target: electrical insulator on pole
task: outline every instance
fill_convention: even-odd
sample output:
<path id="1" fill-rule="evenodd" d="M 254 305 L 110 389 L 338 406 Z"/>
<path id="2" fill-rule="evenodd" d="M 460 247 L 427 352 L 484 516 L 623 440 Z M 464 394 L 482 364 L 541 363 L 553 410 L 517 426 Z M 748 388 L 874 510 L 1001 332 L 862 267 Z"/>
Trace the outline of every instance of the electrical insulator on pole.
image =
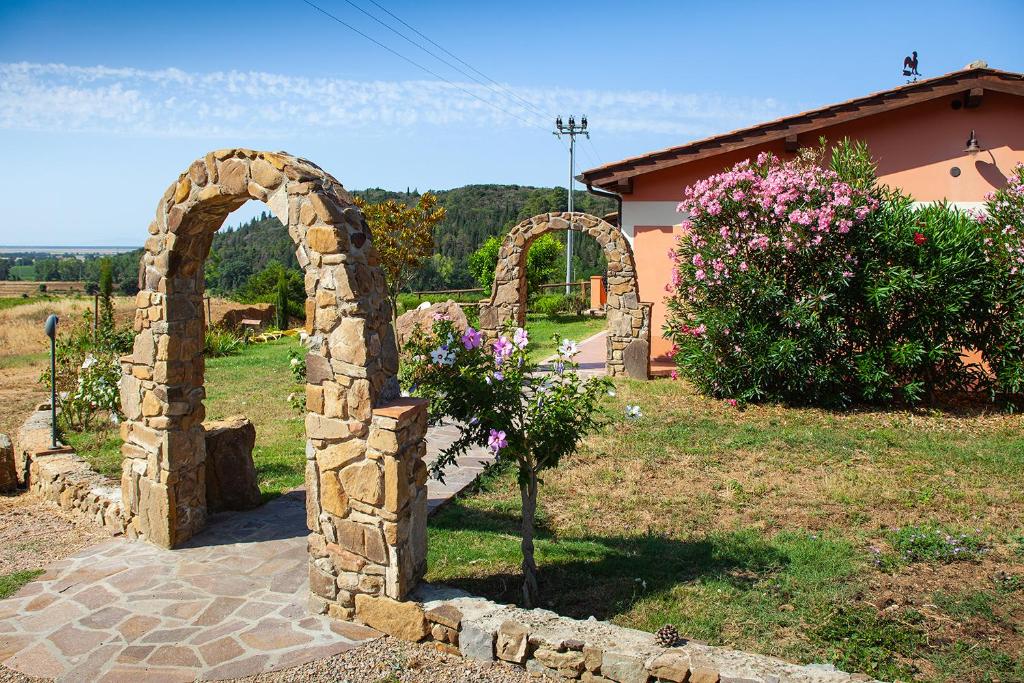
<path id="1" fill-rule="evenodd" d="M 586 115 L 582 116 L 578 125 L 573 114 L 568 117 L 568 125 L 563 124 L 562 116 L 556 116 L 554 135 L 560 139 L 564 135 L 569 136 L 570 168 L 568 191 L 568 212 L 573 214 L 574 208 L 573 194 L 575 178 L 575 165 L 574 161 L 575 149 L 575 139 L 577 135 L 584 135 L 589 139 L 588 123 Z M 570 294 L 571 284 L 573 276 L 573 252 L 574 232 L 571 227 L 567 232 L 566 245 L 566 260 L 565 293 Z M 570 221 L 572 227 L 574 222 Z"/>

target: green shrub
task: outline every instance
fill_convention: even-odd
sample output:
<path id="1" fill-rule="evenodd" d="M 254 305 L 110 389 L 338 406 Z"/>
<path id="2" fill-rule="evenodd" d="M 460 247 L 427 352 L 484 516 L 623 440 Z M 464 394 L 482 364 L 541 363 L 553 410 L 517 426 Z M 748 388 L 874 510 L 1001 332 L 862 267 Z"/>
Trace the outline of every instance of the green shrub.
<path id="1" fill-rule="evenodd" d="M 551 317 L 560 313 L 564 310 L 566 295 L 562 294 L 544 294 L 536 297 L 533 301 L 528 304 L 528 311 Z"/>
<path id="2" fill-rule="evenodd" d="M 1018 164 L 1014 169 L 1007 186 L 989 195 L 986 205 L 986 215 L 978 216 L 985 232 L 985 245 L 995 271 L 993 298 L 998 304 L 987 332 L 983 354 L 995 377 L 994 391 L 1006 398 L 1019 402 L 1024 392 L 1024 164 Z"/>
<path id="3" fill-rule="evenodd" d="M 527 251 L 526 262 L 526 274 L 528 291 L 537 291 L 539 285 L 556 280 L 560 274 L 564 273 L 564 247 L 552 234 L 544 234 L 534 240 Z M 499 252 L 505 236 L 491 236 L 469 257 L 468 266 L 469 271 L 481 286 L 489 293 L 493 283 Z"/>
<path id="4" fill-rule="evenodd" d="M 218 326 L 212 326 L 206 329 L 204 343 L 204 355 L 209 358 L 232 355 L 239 352 L 246 342 L 244 337 L 238 335 L 232 331 L 226 328 Z"/>
<path id="5" fill-rule="evenodd" d="M 686 234 L 673 254 L 676 264 L 669 301 L 670 319 L 664 330 L 676 345 L 676 360 L 683 374 L 706 394 L 745 401 L 767 400 L 844 407 L 858 401 L 919 403 L 941 390 L 961 390 L 983 386 L 987 378 L 980 368 L 963 363 L 962 350 L 983 347 L 993 333 L 992 316 L 1011 298 L 993 285 L 999 280 L 981 222 L 944 204 L 915 208 L 910 198 L 876 183 L 874 165 L 866 146 L 845 141 L 834 148 L 829 169 L 822 166 L 823 155 L 804 150 L 794 161 L 784 162 L 767 153 L 688 187 L 679 209 L 689 214 L 683 225 Z M 1019 382 L 1022 378 L 1016 322 L 1003 327 L 1005 375 Z"/>
<path id="6" fill-rule="evenodd" d="M 588 307 L 588 303 L 582 295 L 576 294 L 565 295 L 561 293 L 539 295 L 528 304 L 528 310 L 533 313 L 537 313 L 549 317 L 554 317 L 566 315 L 579 316 Z"/>

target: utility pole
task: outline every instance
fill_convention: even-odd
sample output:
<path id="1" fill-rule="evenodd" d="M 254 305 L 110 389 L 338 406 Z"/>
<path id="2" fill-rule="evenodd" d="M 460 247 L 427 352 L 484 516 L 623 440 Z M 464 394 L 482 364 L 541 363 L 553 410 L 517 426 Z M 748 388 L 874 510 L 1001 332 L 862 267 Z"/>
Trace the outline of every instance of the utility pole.
<path id="1" fill-rule="evenodd" d="M 560 139 L 564 135 L 568 135 L 570 142 L 569 148 L 570 154 L 570 169 L 568 191 L 568 210 L 571 214 L 574 210 L 573 196 L 575 171 L 574 160 L 575 137 L 580 134 L 585 135 L 589 140 L 588 124 L 586 115 L 582 116 L 579 126 L 575 123 L 574 115 L 569 115 L 568 125 L 564 125 L 561 116 L 556 116 L 554 135 Z M 574 230 L 570 229 L 567 233 L 565 291 L 566 295 L 570 294 L 572 278 Z"/>

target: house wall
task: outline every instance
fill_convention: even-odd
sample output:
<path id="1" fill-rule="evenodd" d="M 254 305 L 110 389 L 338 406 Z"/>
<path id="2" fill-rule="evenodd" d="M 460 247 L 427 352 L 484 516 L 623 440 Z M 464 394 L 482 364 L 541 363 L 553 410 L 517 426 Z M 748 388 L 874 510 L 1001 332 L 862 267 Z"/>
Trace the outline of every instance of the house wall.
<path id="1" fill-rule="evenodd" d="M 1016 163 L 1024 163 L 1024 97 L 986 91 L 979 108 L 954 110 L 950 104 L 958 97 L 946 97 L 815 130 L 800 137 L 801 146 L 815 146 L 820 136 L 832 142 L 847 138 L 866 141 L 877 163 L 880 182 L 898 187 L 921 202 L 947 200 L 967 209 L 979 206 L 987 193 L 1005 184 L 1005 179 Z M 635 250 L 640 298 L 654 303 L 652 315 L 652 364 L 664 363 L 671 344 L 660 335 L 667 312 L 664 300 L 672 269 L 667 254 L 672 242 L 673 226 L 682 221 L 675 209 L 687 185 L 767 150 L 784 159 L 795 156 L 784 151 L 784 141 L 778 140 L 633 177 L 633 193 L 623 196 L 622 229 Z M 970 132 L 973 128 L 983 151 L 973 155 L 963 152 Z M 950 174 L 954 166 L 960 170 L 958 178 Z"/>

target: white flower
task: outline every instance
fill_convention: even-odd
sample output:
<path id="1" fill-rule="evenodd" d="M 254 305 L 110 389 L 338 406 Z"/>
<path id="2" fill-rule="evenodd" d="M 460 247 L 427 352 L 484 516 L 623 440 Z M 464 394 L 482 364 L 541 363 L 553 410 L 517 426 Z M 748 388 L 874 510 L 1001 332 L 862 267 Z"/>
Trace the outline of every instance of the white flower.
<path id="1" fill-rule="evenodd" d="M 633 419 L 638 419 L 643 417 L 642 412 L 639 405 L 630 405 L 626 404 L 625 411 L 627 417 Z"/>
<path id="2" fill-rule="evenodd" d="M 447 347 L 443 346 L 433 350 L 430 354 L 433 362 L 439 365 L 453 365 L 455 360 L 455 354 Z"/>
<path id="3" fill-rule="evenodd" d="M 607 391 L 609 397 L 616 397 L 617 393 L 615 389 L 613 388 L 612 388 Z"/>
<path id="4" fill-rule="evenodd" d="M 299 365 L 300 362 L 298 358 L 297 358 L 292 357 L 290 361 L 290 365 L 294 367 L 295 366 Z"/>
<path id="5" fill-rule="evenodd" d="M 87 369 L 97 364 L 98 360 L 91 354 L 88 354 L 85 359 L 81 367 L 83 369 Z"/>
<path id="6" fill-rule="evenodd" d="M 562 341 L 558 351 L 559 355 L 568 358 L 575 356 L 579 351 L 577 343 L 573 340 L 566 339 Z"/>

